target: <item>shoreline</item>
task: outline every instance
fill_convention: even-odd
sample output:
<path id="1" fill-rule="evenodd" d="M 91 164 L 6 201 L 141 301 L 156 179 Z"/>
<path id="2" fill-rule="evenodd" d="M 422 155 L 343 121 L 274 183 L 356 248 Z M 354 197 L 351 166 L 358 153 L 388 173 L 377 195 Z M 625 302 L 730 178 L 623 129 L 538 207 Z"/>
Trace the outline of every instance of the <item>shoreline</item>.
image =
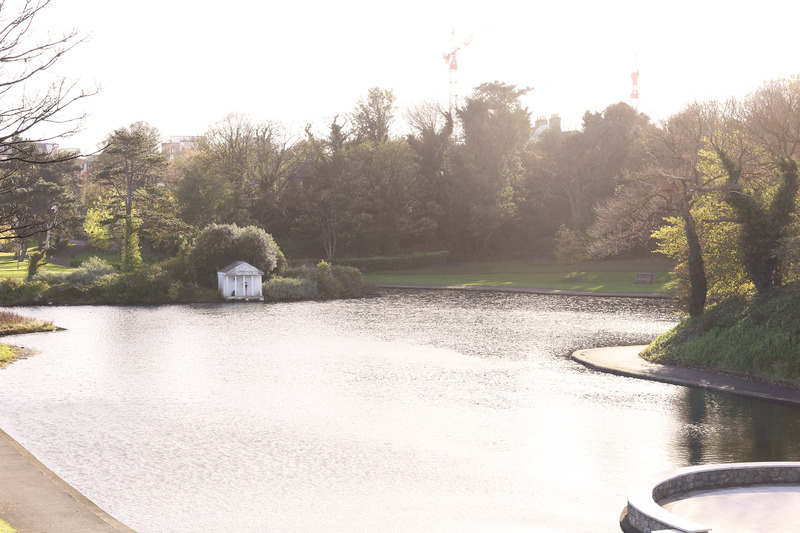
<path id="1" fill-rule="evenodd" d="M 603 297 L 632 298 L 667 299 L 674 299 L 678 297 L 677 295 L 662 293 L 631 293 L 609 292 L 580 291 L 556 289 L 542 289 L 522 287 L 471 286 L 463 285 L 432 285 L 386 284 L 375 284 L 376 288 L 397 289 L 447 290 L 475 291 L 476 292 L 504 292 L 549 295 L 578 296 Z"/>
<path id="2" fill-rule="evenodd" d="M 88 533 L 135 533 L 134 530 L 118 521 L 50 470 L 17 441 L 0 429 L 0 517 L 19 531 L 84 531 Z M 793 405 L 800 405 L 800 389 L 699 370 L 652 363 L 643 359 L 639 355 L 646 345 L 579 350 L 573 353 L 571 359 L 591 369 L 623 376 L 664 382 L 676 385 L 698 387 Z M 671 299 L 675 296 L 661 294 L 583 293 L 576 291 L 569 291 L 498 287 L 378 285 L 382 288 L 489 291 L 578 296 L 588 296 L 662 298 Z"/>
<path id="3" fill-rule="evenodd" d="M 613 347 L 581 350 L 572 353 L 571 359 L 591 369 L 622 376 L 661 382 L 683 386 L 702 388 L 768 401 L 800 406 L 800 389 L 788 386 L 749 379 L 703 370 L 672 366 L 649 362 L 638 355 L 648 346 L 639 345 L 635 346 Z"/>
<path id="4" fill-rule="evenodd" d="M 87 533 L 136 533 L 133 529 L 117 520 L 56 474 L 35 457 L 31 452 L 0 428 L 0 519 L 16 531 L 24 532 L 55 531 L 79 531 Z M 16 357 L 0 367 L 12 364 L 16 361 L 38 355 L 41 351 L 4 343 L 12 349 Z M 62 328 L 40 330 L 46 332 L 56 331 Z"/>

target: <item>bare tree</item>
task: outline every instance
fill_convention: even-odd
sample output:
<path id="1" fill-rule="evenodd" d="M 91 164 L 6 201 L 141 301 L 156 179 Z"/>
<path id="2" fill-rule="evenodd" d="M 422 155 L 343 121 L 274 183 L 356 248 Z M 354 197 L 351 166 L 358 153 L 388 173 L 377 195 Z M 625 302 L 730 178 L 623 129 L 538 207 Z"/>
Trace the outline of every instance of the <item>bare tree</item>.
<path id="1" fill-rule="evenodd" d="M 79 154 L 56 154 L 47 144 L 58 138 L 67 137 L 79 131 L 85 113 L 71 113 L 75 103 L 96 93 L 97 89 L 85 90 L 76 82 L 60 77 L 47 84 L 44 79 L 51 78 L 50 71 L 73 48 L 83 40 L 75 29 L 54 36 L 49 32 L 37 33 L 38 16 L 51 4 L 52 0 L 23 0 L 13 5 L 5 0 L 0 0 L 0 229 L 0 239 L 19 239 L 47 230 L 46 225 L 30 223 L 31 218 L 26 216 L 26 205 L 20 202 L 16 192 L 26 180 L 26 170 L 33 166 L 75 159 Z"/>
<path id="2" fill-rule="evenodd" d="M 769 81 L 744 99 L 743 103 L 736 109 L 736 115 L 741 121 L 747 134 L 757 146 L 766 151 L 772 161 L 782 158 L 797 158 L 800 153 L 800 76 Z"/>
<path id="3" fill-rule="evenodd" d="M 704 311 L 708 290 L 708 285 L 697 223 L 692 213 L 692 207 L 703 192 L 708 192 L 713 185 L 714 178 L 701 172 L 702 149 L 706 146 L 709 116 L 717 104 L 701 105 L 695 104 L 664 122 L 660 128 L 652 130 L 648 140 L 651 162 L 651 166 L 634 176 L 629 176 L 628 184 L 612 198 L 596 208 L 596 222 L 589 232 L 593 240 L 588 252 L 595 257 L 612 255 L 646 241 L 666 216 L 678 216 L 683 222 L 683 227 L 688 246 L 686 259 L 688 274 L 688 309 L 691 316 L 700 316 Z"/>

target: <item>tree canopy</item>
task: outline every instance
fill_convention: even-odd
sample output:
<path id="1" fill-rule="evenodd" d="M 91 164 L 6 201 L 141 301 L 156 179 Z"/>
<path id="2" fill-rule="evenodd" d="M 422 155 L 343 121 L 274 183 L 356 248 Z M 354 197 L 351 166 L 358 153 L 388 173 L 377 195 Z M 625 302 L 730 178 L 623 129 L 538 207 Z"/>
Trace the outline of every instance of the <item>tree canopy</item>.
<path id="1" fill-rule="evenodd" d="M 122 246 L 122 266 L 125 271 L 134 269 L 142 263 L 137 230 L 138 221 L 134 219 L 134 204 L 142 204 L 145 208 L 149 203 L 141 200 L 146 197 L 149 189 L 156 185 L 163 176 L 167 162 L 166 157 L 159 153 L 160 145 L 160 135 L 157 129 L 144 122 L 137 122 L 126 128 L 118 129 L 106 139 L 105 148 L 96 163 L 95 181 L 116 199 L 121 208 L 120 212 L 115 213 L 115 218 L 124 220 L 124 234 Z"/>
<path id="2" fill-rule="evenodd" d="M 189 268 L 194 278 L 198 283 L 211 287 L 216 287 L 216 273 L 227 265 L 239 260 L 246 262 L 270 275 L 286 260 L 272 237 L 262 229 L 254 226 L 249 226 L 241 228 L 234 224 L 212 224 L 202 230 L 196 240 L 189 254 Z"/>

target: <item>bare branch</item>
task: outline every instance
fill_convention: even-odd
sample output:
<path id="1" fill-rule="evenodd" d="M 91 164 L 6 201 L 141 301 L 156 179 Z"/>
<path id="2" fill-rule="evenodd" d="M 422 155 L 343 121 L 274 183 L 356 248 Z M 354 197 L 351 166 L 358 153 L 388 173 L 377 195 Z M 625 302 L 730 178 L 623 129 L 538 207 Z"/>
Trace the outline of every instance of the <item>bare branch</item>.
<path id="1" fill-rule="evenodd" d="M 45 231 L 49 222 L 25 204 L 25 196 L 17 193 L 25 190 L 26 175 L 30 176 L 30 169 L 72 160 L 80 156 L 76 153 L 52 153 L 52 147 L 41 147 L 57 138 L 67 137 L 78 131 L 85 113 L 68 113 L 82 100 L 97 93 L 97 89 L 87 90 L 80 88 L 78 83 L 61 78 L 48 82 L 41 91 L 33 90 L 32 86 L 41 85 L 47 75 L 73 48 L 84 41 L 74 29 L 55 36 L 48 33 L 38 34 L 36 26 L 41 12 L 50 6 L 52 0 L 22 0 L 12 8 L 5 1 L 0 0 L 0 223 L 5 227 L 0 239 L 21 238 Z"/>

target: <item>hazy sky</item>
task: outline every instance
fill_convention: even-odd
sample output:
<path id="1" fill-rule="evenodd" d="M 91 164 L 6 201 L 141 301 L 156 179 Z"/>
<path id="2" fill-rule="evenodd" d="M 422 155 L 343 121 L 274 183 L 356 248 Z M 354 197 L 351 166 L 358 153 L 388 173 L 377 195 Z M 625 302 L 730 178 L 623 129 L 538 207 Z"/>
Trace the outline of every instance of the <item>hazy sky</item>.
<path id="1" fill-rule="evenodd" d="M 43 22 L 54 30 L 73 27 L 90 36 L 88 42 L 73 50 L 60 67 L 62 74 L 101 86 L 102 92 L 84 102 L 89 116 L 82 134 L 60 142 L 62 146 L 91 150 L 114 129 L 142 119 L 159 128 L 163 135 L 198 135 L 230 112 L 244 112 L 256 119 L 277 120 L 298 134 L 309 121 L 318 132 L 336 114 L 347 114 L 372 85 L 393 90 L 399 107 L 397 129 L 403 130 L 402 110 L 419 102 L 434 100 L 448 104 L 448 69 L 442 55 L 449 48 L 453 29 L 459 42 L 469 37 L 471 43 L 459 53 L 459 92 L 463 97 L 481 82 L 497 80 L 534 89 L 523 101 L 534 116 L 560 114 L 566 127 L 578 128 L 585 110 L 599 111 L 612 103 L 629 100 L 632 70 L 639 69 L 640 110 L 657 119 L 665 118 L 691 101 L 744 95 L 769 79 L 800 73 L 799 3 L 769 0 L 758 2 L 696 1 L 468 1 L 407 0 L 395 3 L 356 0 L 300 1 L 229 0 L 215 3 L 184 0 L 143 0 L 116 2 L 105 0 L 56 0 Z"/>

